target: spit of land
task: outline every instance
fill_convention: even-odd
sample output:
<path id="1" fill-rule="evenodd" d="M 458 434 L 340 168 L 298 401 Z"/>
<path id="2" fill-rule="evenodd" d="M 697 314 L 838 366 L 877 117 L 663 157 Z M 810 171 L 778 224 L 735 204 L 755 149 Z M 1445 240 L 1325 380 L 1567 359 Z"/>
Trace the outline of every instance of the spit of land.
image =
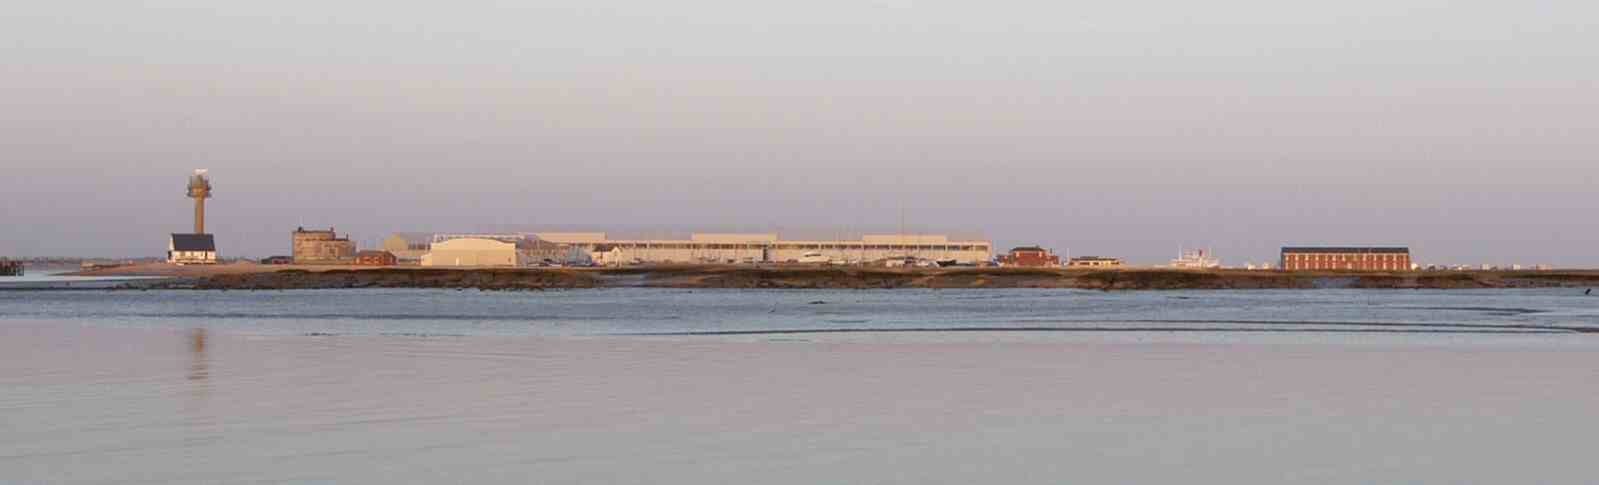
<path id="1" fill-rule="evenodd" d="M 472 288 L 490 290 L 526 290 L 627 287 L 832 289 L 905 288 L 1065 288 L 1111 290 L 1368 288 L 1373 289 L 1435 289 L 1589 287 L 1599 286 L 1599 270 L 1545 271 L 1349 272 L 1326 271 L 1300 272 L 1232 270 L 998 268 L 877 268 L 786 265 L 756 266 L 661 265 L 612 268 L 462 268 L 277 265 L 240 264 L 193 266 L 142 264 L 75 273 L 79 276 L 153 276 L 158 277 L 127 282 L 125 288 L 262 289 L 384 288 Z"/>

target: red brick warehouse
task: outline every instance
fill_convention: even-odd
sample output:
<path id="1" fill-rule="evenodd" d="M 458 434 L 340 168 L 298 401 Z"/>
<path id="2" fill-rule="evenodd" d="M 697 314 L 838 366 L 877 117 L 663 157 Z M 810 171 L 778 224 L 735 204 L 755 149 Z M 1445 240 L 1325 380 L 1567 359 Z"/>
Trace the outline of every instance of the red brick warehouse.
<path id="1" fill-rule="evenodd" d="M 1060 260 L 1058 256 L 1054 255 L 1047 249 L 1035 246 L 1025 246 L 1012 249 L 1008 254 L 1000 257 L 999 261 L 1002 266 L 1011 267 L 1051 267 L 1060 265 Z"/>
<path id="2" fill-rule="evenodd" d="M 1286 271 L 1317 270 L 1384 271 L 1405 271 L 1411 269 L 1411 257 L 1409 248 L 1403 247 L 1283 247 L 1281 254 L 1281 267 Z"/>

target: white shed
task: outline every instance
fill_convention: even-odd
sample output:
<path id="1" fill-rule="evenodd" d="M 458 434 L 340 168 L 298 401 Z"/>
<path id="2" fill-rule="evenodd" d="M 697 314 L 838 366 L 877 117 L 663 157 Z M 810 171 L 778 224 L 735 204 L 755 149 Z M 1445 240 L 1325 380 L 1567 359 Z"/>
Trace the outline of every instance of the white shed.
<path id="1" fill-rule="evenodd" d="M 169 249 L 167 253 L 169 263 L 181 265 L 196 264 L 217 264 L 217 252 L 213 234 L 172 234 L 169 243 Z"/>
<path id="2" fill-rule="evenodd" d="M 514 243 L 487 239 L 464 238 L 453 239 L 432 244 L 429 252 L 421 257 L 421 266 L 464 267 L 514 267 L 524 265 L 523 258 Z"/>

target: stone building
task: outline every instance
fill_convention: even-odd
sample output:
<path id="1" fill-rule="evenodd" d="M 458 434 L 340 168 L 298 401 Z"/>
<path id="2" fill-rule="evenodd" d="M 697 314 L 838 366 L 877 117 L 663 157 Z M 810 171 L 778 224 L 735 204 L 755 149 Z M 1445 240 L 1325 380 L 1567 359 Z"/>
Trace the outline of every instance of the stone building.
<path id="1" fill-rule="evenodd" d="M 307 230 L 301 226 L 292 234 L 292 257 L 295 264 L 312 263 L 323 263 L 346 262 L 354 259 L 356 251 L 354 242 L 346 238 L 339 238 L 333 228 L 325 230 Z"/>

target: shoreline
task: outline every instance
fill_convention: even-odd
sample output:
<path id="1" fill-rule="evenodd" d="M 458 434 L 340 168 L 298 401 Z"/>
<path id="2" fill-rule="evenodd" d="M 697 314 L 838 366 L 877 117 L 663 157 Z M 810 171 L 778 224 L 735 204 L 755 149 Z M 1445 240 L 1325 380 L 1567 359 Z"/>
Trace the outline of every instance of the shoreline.
<path id="1" fill-rule="evenodd" d="M 1283 289 L 1480 289 L 1503 288 L 1599 288 L 1599 270 L 1546 271 L 1373 272 L 1138 269 L 978 268 L 918 268 L 908 269 L 800 266 L 653 266 L 610 268 L 463 268 L 227 265 L 219 266 L 178 266 L 155 264 L 70 273 L 74 277 L 155 276 L 160 278 L 121 282 L 117 289 L 176 289 L 243 290 L 367 288 L 424 288 L 510 290 L 618 288 L 756 289 L 1039 288 L 1104 290 Z"/>

